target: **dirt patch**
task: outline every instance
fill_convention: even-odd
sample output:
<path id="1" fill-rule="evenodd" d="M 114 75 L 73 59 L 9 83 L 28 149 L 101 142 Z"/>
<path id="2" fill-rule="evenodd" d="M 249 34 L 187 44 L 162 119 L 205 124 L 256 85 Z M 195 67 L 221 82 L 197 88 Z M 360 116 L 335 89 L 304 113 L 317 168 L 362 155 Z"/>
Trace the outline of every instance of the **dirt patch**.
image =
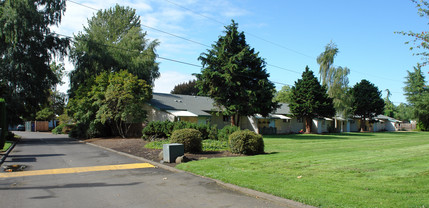
<path id="1" fill-rule="evenodd" d="M 130 154 L 135 156 L 142 157 L 151 161 L 160 162 L 158 155 L 162 150 L 149 149 L 144 147 L 148 142 L 140 138 L 129 138 L 125 139 L 119 138 L 93 138 L 91 139 L 83 140 L 86 142 L 96 144 L 96 145 L 112 149 L 118 151 Z M 219 157 L 231 157 L 242 156 L 238 154 L 233 154 L 227 151 L 218 152 L 212 151 L 210 152 L 203 152 L 198 154 L 194 154 L 186 153 L 185 156 L 192 160 L 198 160 Z M 177 164 L 173 163 L 164 163 L 173 167 Z"/>

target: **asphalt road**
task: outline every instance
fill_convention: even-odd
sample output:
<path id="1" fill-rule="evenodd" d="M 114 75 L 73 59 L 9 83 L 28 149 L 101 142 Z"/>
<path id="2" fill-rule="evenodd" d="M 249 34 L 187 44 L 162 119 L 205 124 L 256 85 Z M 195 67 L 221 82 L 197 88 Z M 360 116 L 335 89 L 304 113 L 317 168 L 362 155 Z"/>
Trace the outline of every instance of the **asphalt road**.
<path id="1" fill-rule="evenodd" d="M 54 135 L 47 133 L 38 133 L 16 132 L 23 138 L 6 159 L 2 166 L 17 164 L 29 166 L 22 173 L 34 173 L 34 175 L 28 176 L 5 172 L 0 172 L 0 207 L 11 208 L 41 207 L 45 208 L 50 207 L 78 208 L 89 207 L 93 208 L 124 207 L 130 208 L 135 207 L 235 207 L 292 207 L 284 203 L 252 197 L 224 187 L 212 180 L 181 172 L 173 172 L 160 168 L 153 167 L 137 168 L 132 167 L 120 170 L 115 169 L 118 165 L 144 163 L 140 160 L 132 158 L 90 145 L 82 143 L 63 135 Z"/>

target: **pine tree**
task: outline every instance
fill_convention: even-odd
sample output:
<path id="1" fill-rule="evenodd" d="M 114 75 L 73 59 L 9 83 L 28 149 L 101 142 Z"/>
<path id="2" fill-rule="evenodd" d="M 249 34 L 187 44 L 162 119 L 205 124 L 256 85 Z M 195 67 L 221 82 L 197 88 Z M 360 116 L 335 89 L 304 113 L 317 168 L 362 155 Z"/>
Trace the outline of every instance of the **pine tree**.
<path id="1" fill-rule="evenodd" d="M 360 116 L 361 120 L 361 131 L 364 131 L 365 123 L 366 119 L 370 120 L 374 117 L 383 113 L 385 104 L 383 99 L 381 97 L 381 93 L 375 85 L 366 80 L 361 80 L 361 82 L 357 83 L 350 91 L 353 100 L 352 103 L 352 110 L 355 116 Z"/>
<path id="2" fill-rule="evenodd" d="M 275 90 L 274 84 L 268 80 L 269 75 L 266 71 L 265 66 L 265 62 L 254 49 L 249 46 L 246 42 L 244 33 L 238 31 L 238 24 L 233 21 L 226 28 L 225 35 L 219 37 L 218 41 L 207 52 L 202 54 L 198 59 L 201 60 L 203 67 L 201 74 L 197 74 L 197 86 L 200 92 L 214 99 L 215 103 L 223 110 L 223 114 L 231 117 L 231 125 L 237 125 L 239 122 L 235 117 L 259 114 L 266 116 L 278 107 L 278 103 L 273 101 Z"/>
<path id="3" fill-rule="evenodd" d="M 305 121 L 306 133 L 311 133 L 311 123 L 313 118 L 322 117 L 331 117 L 335 115 L 335 110 L 333 106 L 333 99 L 328 96 L 326 86 L 324 85 L 322 86 L 313 73 L 307 66 L 305 70 L 302 75 L 302 78 L 295 82 L 295 84 L 292 88 L 291 102 L 289 106 L 291 111 L 294 116 L 300 118 L 304 118 Z"/>

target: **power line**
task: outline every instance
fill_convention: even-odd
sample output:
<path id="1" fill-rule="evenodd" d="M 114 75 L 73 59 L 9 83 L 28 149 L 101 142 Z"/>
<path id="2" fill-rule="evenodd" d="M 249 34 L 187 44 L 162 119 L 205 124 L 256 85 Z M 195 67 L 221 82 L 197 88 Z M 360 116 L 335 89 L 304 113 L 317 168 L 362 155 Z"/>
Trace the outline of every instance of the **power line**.
<path id="1" fill-rule="evenodd" d="M 92 7 L 88 6 L 84 4 L 79 3 L 71 0 L 66 0 L 68 1 L 75 4 L 88 8 L 93 10 L 97 11 L 99 10 Z"/>
<path id="2" fill-rule="evenodd" d="M 189 39 L 178 35 L 161 30 L 147 25 L 141 24 L 144 27 L 172 36 L 200 45 L 209 48 L 212 46 L 206 44 Z M 186 10 L 193 12 L 193 13 L 221 24 L 223 24 L 223 23 L 207 16 L 197 13 L 187 8 L 175 3 L 168 0 L 165 0 L 170 3 L 175 5 Z M 292 70 L 282 67 L 267 63 L 267 66 L 275 67 L 276 68 L 295 73 L 300 74 L 300 72 Z M 167 58 L 159 57 L 158 58 L 175 62 L 189 65 L 193 66 L 197 65 L 171 59 Z M 92 7 L 70 0 L 68 0 L 69 2 L 88 8 L 93 10 L 98 11 L 98 10 Z M 199 67 L 201 67 L 202 66 L 198 66 Z"/>
<path id="3" fill-rule="evenodd" d="M 269 43 L 273 45 L 290 51 L 300 55 L 304 56 L 308 58 L 315 59 L 314 57 L 310 56 L 295 50 L 282 45 L 269 40 L 263 38 L 251 33 L 247 32 L 244 32 L 247 34 L 263 41 Z M 207 16 L 195 11 L 181 5 L 173 2 L 169 0 L 164 0 L 174 5 L 183 9 L 191 12 L 199 16 L 203 17 L 212 21 L 218 23 L 222 25 L 226 25 L 225 23 L 211 17 Z"/>
<path id="4" fill-rule="evenodd" d="M 212 46 L 195 41 L 192 40 L 187 38 L 176 35 L 162 30 L 156 28 L 141 24 L 144 27 L 146 27 L 156 31 L 170 35 L 184 40 L 200 45 L 207 47 L 209 47 L 209 48 Z"/>
<path id="5" fill-rule="evenodd" d="M 201 68 L 203 67 L 200 65 L 190 63 L 183 61 L 178 60 L 164 57 L 158 56 L 157 57 L 157 58 L 169 61 L 187 65 L 196 67 Z M 132 50 L 121 47 L 110 45 L 99 43 L 94 42 L 96 44 L 112 48 L 123 50 L 129 52 L 139 52 L 139 50 Z M 53 32 L 53 34 L 69 38 L 72 42 L 76 42 L 75 38 L 70 36 Z M 279 82 L 271 81 L 272 83 L 276 83 L 276 84 L 292 86 L 292 85 Z M 240 75 L 248 78 L 252 78 L 251 77 L 243 75 Z"/>
<path id="6" fill-rule="evenodd" d="M 251 33 L 247 32 L 244 32 L 247 34 L 254 37 L 259 39 L 276 46 L 293 52 L 312 59 L 316 59 L 316 58 L 309 55 L 305 54 L 293 49 L 287 47 L 277 43 L 263 38 Z M 226 24 L 211 17 L 207 16 L 188 8 L 181 5 L 173 2 L 169 0 L 164 0 L 166 1 L 181 8 L 191 12 L 199 16 L 203 17 L 212 21 L 218 23 L 222 25 L 226 25 Z M 395 82 L 399 82 L 398 80 L 394 80 L 383 77 L 378 76 L 374 75 L 369 75 L 371 76 L 390 81 Z M 353 71 L 359 73 L 366 75 L 368 75 L 369 74 L 358 71 L 354 69 Z M 288 71 L 298 73 L 300 73 L 295 71 L 286 69 Z M 272 65 L 270 65 L 277 68 L 284 69 L 284 68 L 279 67 Z"/>

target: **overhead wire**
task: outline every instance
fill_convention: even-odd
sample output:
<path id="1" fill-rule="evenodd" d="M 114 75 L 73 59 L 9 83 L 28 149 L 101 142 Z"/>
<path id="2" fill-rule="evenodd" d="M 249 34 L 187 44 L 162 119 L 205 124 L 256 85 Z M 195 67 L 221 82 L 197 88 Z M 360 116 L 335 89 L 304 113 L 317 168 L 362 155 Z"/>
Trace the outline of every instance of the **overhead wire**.
<path id="1" fill-rule="evenodd" d="M 141 26 L 175 37 L 196 44 L 210 48 L 212 46 L 196 41 L 162 30 L 147 25 L 141 24 Z M 277 43 L 270 41 L 248 32 L 244 32 L 247 34 L 276 46 L 310 58 L 315 58 L 295 50 L 289 48 Z M 225 25 L 224 23 L 215 19 L 197 12 L 181 5 L 176 3 L 169 0 L 165 0 L 165 1 L 183 9 L 191 12 L 199 16 L 203 17 L 212 21 L 220 24 Z M 197 67 L 201 67 L 201 66 L 194 64 L 165 57 L 157 56 L 160 59 Z M 302 72 L 300 72 L 271 64 L 267 63 L 265 65 L 279 69 L 298 74 Z M 76 2 L 72 0 L 66 0 L 77 5 L 85 7 L 93 10 L 98 11 L 98 9 Z M 388 78 L 379 77 L 379 78 L 391 81 L 398 82 L 397 80 L 388 79 Z M 286 84 L 279 82 L 272 82 L 274 83 L 283 85 L 287 85 L 291 86 L 290 84 Z M 354 69 L 353 71 L 366 75 L 366 73 L 360 72 Z M 370 75 L 376 77 L 378 76 Z"/>
<path id="2" fill-rule="evenodd" d="M 248 32 L 244 33 L 247 34 L 261 40 L 276 46 L 290 51 L 295 53 L 312 59 L 316 59 L 315 57 L 308 55 L 293 49 L 287 47 L 281 44 L 271 41 Z M 197 15 L 205 18 L 222 25 L 226 25 L 226 24 L 218 20 L 208 16 L 200 13 L 181 5 L 176 3 L 169 0 L 163 0 L 165 1 L 176 6 L 191 12 Z M 395 82 L 400 82 L 397 80 L 395 80 L 379 76 L 373 75 L 371 75 L 371 76 L 390 81 Z M 366 75 L 368 75 L 368 73 L 361 72 L 357 70 L 353 69 L 354 72 L 360 73 Z M 266 64 L 277 68 L 279 68 L 284 69 L 270 64 Z M 286 69 L 287 71 L 296 72 L 296 71 Z"/>
<path id="3" fill-rule="evenodd" d="M 141 25 L 141 26 L 172 36 L 197 44 L 203 46 L 210 48 L 212 46 L 202 43 L 171 33 L 152 27 L 142 24 Z M 165 60 L 183 64 L 192 66 L 202 68 L 202 66 L 186 62 L 173 59 L 159 56 L 157 56 L 157 58 Z M 77 5 L 85 7 L 93 10 L 98 11 L 98 9 L 79 3 L 72 0 L 66 0 Z M 288 69 L 278 66 L 270 64 L 265 64 L 276 68 L 295 73 L 301 73 L 296 71 Z M 290 84 L 280 83 L 282 82 L 277 82 L 271 81 L 274 83 L 282 85 L 286 85 L 291 86 Z M 66 35 L 55 33 L 56 34 L 67 37 L 72 38 L 74 38 Z M 105 45 L 109 47 L 113 47 L 115 46 L 111 46 Z M 203 15 L 201 15 L 207 18 L 210 18 Z M 174 3 L 172 3 L 178 6 L 180 6 Z"/>

